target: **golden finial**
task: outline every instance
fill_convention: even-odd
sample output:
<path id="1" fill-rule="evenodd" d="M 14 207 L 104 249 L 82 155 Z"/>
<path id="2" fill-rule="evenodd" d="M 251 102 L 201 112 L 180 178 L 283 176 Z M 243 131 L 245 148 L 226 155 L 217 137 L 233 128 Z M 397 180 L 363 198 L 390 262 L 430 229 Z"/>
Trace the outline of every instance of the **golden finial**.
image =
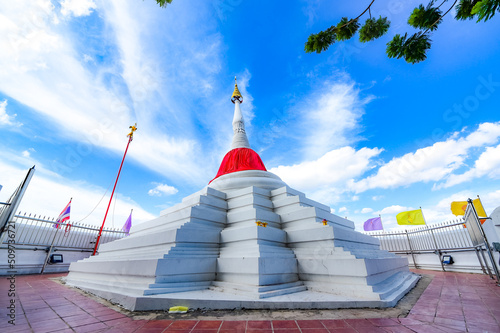
<path id="1" fill-rule="evenodd" d="M 132 142 L 133 138 L 133 135 L 134 133 L 137 129 L 137 123 L 136 123 L 133 125 L 128 127 L 131 129 L 131 132 L 126 136 L 129 137 Z"/>
<path id="2" fill-rule="evenodd" d="M 235 76 L 235 88 L 231 97 L 231 100 L 234 104 L 236 99 L 237 100 L 241 103 L 243 102 L 243 98 L 238 89 L 236 78 Z"/>

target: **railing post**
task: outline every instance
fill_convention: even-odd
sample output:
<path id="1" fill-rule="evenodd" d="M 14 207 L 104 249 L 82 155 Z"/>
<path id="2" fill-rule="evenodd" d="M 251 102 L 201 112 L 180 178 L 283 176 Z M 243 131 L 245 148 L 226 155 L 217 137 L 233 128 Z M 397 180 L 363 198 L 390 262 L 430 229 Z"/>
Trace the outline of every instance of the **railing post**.
<path id="1" fill-rule="evenodd" d="M 411 244 L 410 238 L 409 237 L 408 232 L 405 228 L 405 234 L 406 234 L 409 246 L 411 255 L 412 255 L 412 258 L 414 263 L 415 269 L 419 269 L 418 268 L 415 257 Z"/>
<path id="2" fill-rule="evenodd" d="M 487 275 L 486 269 L 485 268 L 483 264 L 483 262 L 479 253 L 478 247 L 474 247 L 475 252 L 477 256 L 479 262 L 482 270 L 483 272 L 483 274 Z"/>
<path id="3" fill-rule="evenodd" d="M 435 253 L 438 255 L 439 259 L 443 272 L 445 272 L 446 271 L 444 267 L 444 265 L 442 261 L 441 252 L 439 248 L 436 240 L 432 229 L 429 229 L 429 232 L 430 230 L 434 242 L 435 248 Z"/>
<path id="4" fill-rule="evenodd" d="M 60 225 L 58 225 L 55 232 L 50 248 L 49 247 L 47 255 L 43 264 L 42 270 L 41 270 L 40 274 L 43 274 L 48 260 L 49 260 L 50 254 L 51 252 L 56 238 Z"/>

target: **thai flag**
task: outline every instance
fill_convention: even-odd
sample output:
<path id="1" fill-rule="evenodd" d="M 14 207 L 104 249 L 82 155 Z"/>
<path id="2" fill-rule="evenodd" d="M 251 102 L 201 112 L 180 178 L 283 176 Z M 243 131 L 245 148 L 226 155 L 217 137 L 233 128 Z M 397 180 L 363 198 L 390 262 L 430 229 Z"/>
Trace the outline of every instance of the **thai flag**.
<path id="1" fill-rule="evenodd" d="M 54 226 L 52 227 L 57 228 L 61 227 L 61 223 L 62 224 L 70 219 L 70 211 L 72 198 L 67 205 L 63 210 L 57 219 L 55 224 L 52 225 Z"/>

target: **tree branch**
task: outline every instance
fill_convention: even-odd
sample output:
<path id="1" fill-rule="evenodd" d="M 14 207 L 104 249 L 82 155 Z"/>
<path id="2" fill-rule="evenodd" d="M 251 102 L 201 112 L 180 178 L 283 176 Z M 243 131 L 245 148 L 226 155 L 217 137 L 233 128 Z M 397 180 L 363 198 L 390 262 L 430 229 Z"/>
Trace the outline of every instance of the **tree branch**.
<path id="1" fill-rule="evenodd" d="M 451 7 L 442 15 L 430 26 L 427 29 L 424 33 L 425 34 L 437 23 L 445 16 L 450 12 L 453 7 L 454 7 L 458 0 L 455 0 Z M 438 8 L 445 2 L 448 0 L 445 0 Z"/>
<path id="2" fill-rule="evenodd" d="M 357 17 L 353 19 L 352 19 L 345 24 L 335 29 L 340 29 L 346 26 L 360 18 L 363 15 L 370 9 L 372 5 L 375 1 L 376 0 L 372 0 L 372 1 L 366 9 Z M 371 13 L 370 11 L 370 15 L 371 17 Z"/>

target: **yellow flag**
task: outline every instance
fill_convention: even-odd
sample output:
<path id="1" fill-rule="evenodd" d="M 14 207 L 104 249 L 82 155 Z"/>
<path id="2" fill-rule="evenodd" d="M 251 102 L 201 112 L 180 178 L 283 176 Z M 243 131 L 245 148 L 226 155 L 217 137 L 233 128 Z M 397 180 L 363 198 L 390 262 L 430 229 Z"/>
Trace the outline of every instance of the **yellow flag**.
<path id="1" fill-rule="evenodd" d="M 451 203 L 451 210 L 454 215 L 459 216 L 463 215 L 465 214 L 465 210 L 467 206 L 467 201 L 455 201 Z M 479 217 L 487 217 L 487 214 L 486 214 L 481 202 L 479 198 L 473 200 L 473 204 Z"/>
<path id="2" fill-rule="evenodd" d="M 479 198 L 473 200 L 473 204 L 476 210 L 478 217 L 487 217 L 487 215 L 481 202 Z"/>
<path id="3" fill-rule="evenodd" d="M 416 210 L 408 211 L 407 211 L 397 214 L 396 218 L 399 225 L 425 225 L 425 222 L 421 209 Z"/>
<path id="4" fill-rule="evenodd" d="M 465 214 L 465 210 L 467 206 L 467 201 L 453 201 L 451 204 L 451 210 L 454 215 L 459 216 L 463 215 Z"/>

